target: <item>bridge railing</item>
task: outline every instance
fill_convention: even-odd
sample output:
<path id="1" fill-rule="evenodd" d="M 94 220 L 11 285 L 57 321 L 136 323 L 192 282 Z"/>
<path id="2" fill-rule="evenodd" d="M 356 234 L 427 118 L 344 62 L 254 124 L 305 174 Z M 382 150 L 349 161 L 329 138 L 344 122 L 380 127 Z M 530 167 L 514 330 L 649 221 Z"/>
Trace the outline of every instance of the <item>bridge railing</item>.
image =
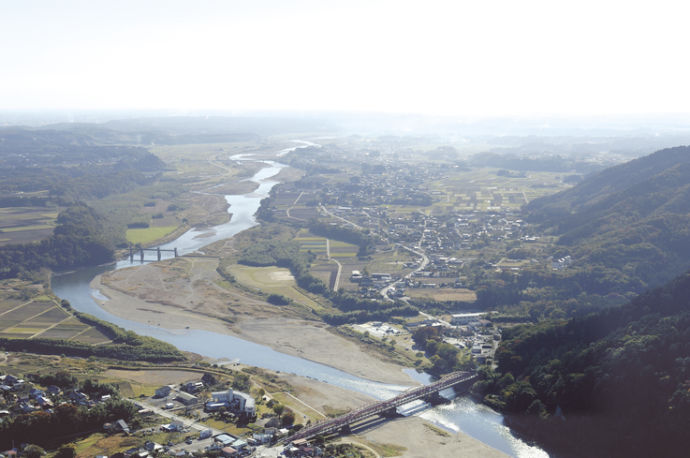
<path id="1" fill-rule="evenodd" d="M 410 389 L 388 400 L 376 402 L 367 405 L 354 411 L 333 419 L 326 419 L 311 425 L 305 428 L 285 439 L 286 443 L 296 440 L 316 436 L 314 435 L 329 433 L 338 430 L 344 426 L 390 410 L 424 397 L 432 393 L 441 391 L 459 383 L 477 378 L 476 374 L 468 372 L 456 372 L 446 376 L 435 382 L 427 385 Z"/>

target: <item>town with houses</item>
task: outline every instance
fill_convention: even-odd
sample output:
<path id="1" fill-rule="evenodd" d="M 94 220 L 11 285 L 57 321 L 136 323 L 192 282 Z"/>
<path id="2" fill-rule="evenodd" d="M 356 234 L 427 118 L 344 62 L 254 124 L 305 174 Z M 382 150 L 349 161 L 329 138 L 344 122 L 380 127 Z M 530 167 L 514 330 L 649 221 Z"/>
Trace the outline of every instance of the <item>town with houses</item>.
<path id="1" fill-rule="evenodd" d="M 146 437 L 158 432 L 169 433 L 171 440 L 160 443 L 148 440 L 140 447 L 129 448 L 112 456 L 139 458 L 153 457 L 163 453 L 167 456 L 191 456 L 196 452 L 211 453 L 215 456 L 230 457 L 251 456 L 258 448 L 273 445 L 277 453 L 290 457 L 323 456 L 323 449 L 312 445 L 304 440 L 285 445 L 275 444 L 290 433 L 292 425 L 284 425 L 273 415 L 265 414 L 257 420 L 254 397 L 246 393 L 231 389 L 208 392 L 208 386 L 200 378 L 178 385 L 162 385 L 151 398 L 126 399 L 137 407 L 137 428 L 123 419 L 106 422 L 95 428 L 109 435 L 141 436 Z M 77 388 L 62 388 L 55 385 L 42 386 L 11 374 L 1 374 L 0 379 L 1 402 L 0 422 L 20 415 L 41 412 L 52 413 L 57 406 L 66 405 L 91 409 L 119 398 L 118 393 L 96 396 L 87 394 Z M 214 414 L 221 414 L 224 418 L 243 423 L 254 422 L 258 425 L 252 433 L 239 437 L 206 425 L 203 420 Z M 29 444 L 15 444 L 15 448 L 0 452 L 0 457 L 7 458 L 16 456 Z M 264 394 L 264 399 L 270 403 L 270 398 Z"/>

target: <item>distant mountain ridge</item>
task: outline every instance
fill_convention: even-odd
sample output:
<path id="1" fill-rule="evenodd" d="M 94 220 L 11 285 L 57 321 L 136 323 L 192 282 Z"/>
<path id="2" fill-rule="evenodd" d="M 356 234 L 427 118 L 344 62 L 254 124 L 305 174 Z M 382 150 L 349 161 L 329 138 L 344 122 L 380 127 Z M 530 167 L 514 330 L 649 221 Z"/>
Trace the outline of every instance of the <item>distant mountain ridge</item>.
<path id="1" fill-rule="evenodd" d="M 579 262 L 617 269 L 629 276 L 639 279 L 640 283 L 633 288 L 639 292 L 647 287 L 662 284 L 690 267 L 690 146 L 680 146 L 659 151 L 647 156 L 607 169 L 590 177 L 571 189 L 535 200 L 526 206 L 527 219 L 559 237 L 559 244 L 568 248 Z"/>

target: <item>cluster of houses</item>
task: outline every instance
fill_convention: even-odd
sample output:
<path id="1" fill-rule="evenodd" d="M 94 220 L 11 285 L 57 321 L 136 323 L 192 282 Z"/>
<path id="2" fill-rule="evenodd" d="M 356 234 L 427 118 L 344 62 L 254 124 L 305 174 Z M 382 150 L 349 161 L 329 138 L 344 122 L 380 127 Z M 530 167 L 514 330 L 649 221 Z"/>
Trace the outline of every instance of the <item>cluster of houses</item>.
<path id="1" fill-rule="evenodd" d="M 450 344 L 462 349 L 469 349 L 474 359 L 480 364 L 491 362 L 501 337 L 501 333 L 487 317 L 490 312 L 478 312 L 474 313 L 467 313 L 453 314 L 450 323 L 435 319 L 429 319 L 405 325 L 412 332 L 420 327 L 429 326 L 438 327 L 444 343 Z"/>
<path id="2" fill-rule="evenodd" d="M 256 414 L 255 400 L 251 395 L 238 391 L 228 389 L 224 391 L 211 392 L 211 400 L 205 401 L 204 408 L 206 412 L 230 411 L 237 414 L 252 417 Z M 175 385 L 164 385 L 155 391 L 155 398 L 167 398 L 173 395 L 175 400 L 186 406 L 196 405 L 201 401 L 197 395 L 205 386 L 202 381 L 192 381 L 186 383 L 178 390 Z M 165 408 L 173 408 L 173 403 L 166 403 Z"/>
<path id="3" fill-rule="evenodd" d="M 50 385 L 43 389 L 39 389 L 31 383 L 11 374 L 2 374 L 0 378 L 0 394 L 6 403 L 0 411 L 0 421 L 5 417 L 42 411 L 52 412 L 56 404 L 69 403 L 80 406 L 92 407 L 99 403 L 110 401 L 111 395 L 104 395 L 91 399 L 87 394 L 75 389 L 71 389 L 65 392 L 58 386 Z"/>

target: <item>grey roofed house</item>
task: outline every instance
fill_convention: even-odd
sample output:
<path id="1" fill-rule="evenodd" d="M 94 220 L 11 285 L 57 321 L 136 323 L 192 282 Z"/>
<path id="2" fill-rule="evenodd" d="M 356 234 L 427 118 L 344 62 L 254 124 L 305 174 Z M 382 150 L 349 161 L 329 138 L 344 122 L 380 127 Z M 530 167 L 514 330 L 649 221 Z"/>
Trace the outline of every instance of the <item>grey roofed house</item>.
<path id="1" fill-rule="evenodd" d="M 224 447 L 228 446 L 234 442 L 237 438 L 234 437 L 228 434 L 220 434 L 214 438 L 216 442 L 220 442 Z"/>
<path id="2" fill-rule="evenodd" d="M 195 396 L 189 393 L 183 392 L 179 392 L 175 398 L 175 399 L 184 404 L 187 405 L 193 404 L 193 403 L 197 402 L 198 398 Z"/>
<path id="3" fill-rule="evenodd" d="M 130 432 L 130 429 L 126 422 L 122 419 L 120 419 L 116 421 L 116 423 L 117 427 L 127 434 Z"/>

